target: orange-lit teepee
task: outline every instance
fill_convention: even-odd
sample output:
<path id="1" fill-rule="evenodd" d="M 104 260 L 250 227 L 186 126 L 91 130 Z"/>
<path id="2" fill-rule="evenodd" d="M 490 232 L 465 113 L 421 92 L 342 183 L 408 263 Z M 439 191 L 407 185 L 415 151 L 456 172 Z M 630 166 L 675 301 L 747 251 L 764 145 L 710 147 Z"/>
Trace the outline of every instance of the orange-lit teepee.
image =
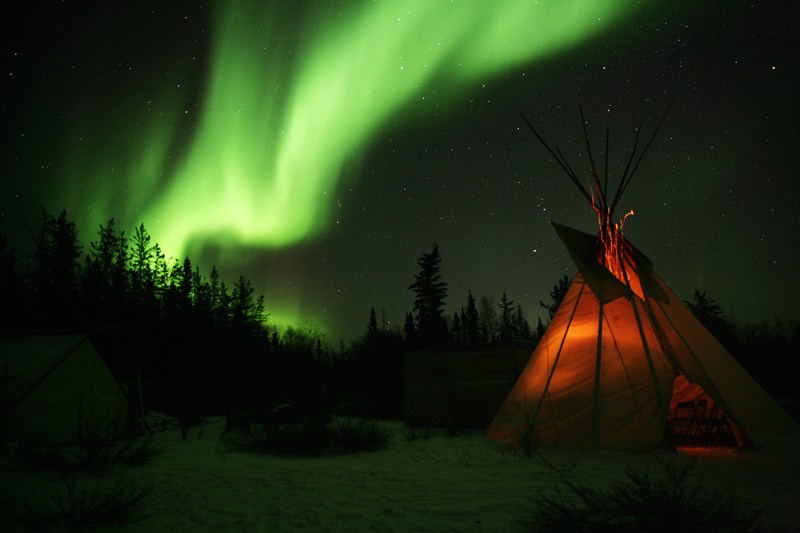
<path id="1" fill-rule="evenodd" d="M 623 237 L 621 224 L 612 224 L 613 211 L 642 157 L 631 168 L 632 155 L 614 198 L 609 202 L 592 163 L 593 184 L 591 196 L 580 184 L 562 156 L 555 154 L 529 124 L 537 137 L 554 156 L 598 213 L 601 232 L 596 236 L 553 223 L 579 271 L 540 342 L 487 431 L 490 437 L 512 444 L 529 433 L 542 445 L 574 449 L 602 448 L 624 450 L 639 450 L 658 446 L 664 438 L 669 418 L 680 400 L 706 398 L 709 406 L 716 404 L 730 422 L 739 446 L 755 446 L 760 432 L 798 432 L 798 426 L 713 337 L 652 269 L 652 263 Z"/>

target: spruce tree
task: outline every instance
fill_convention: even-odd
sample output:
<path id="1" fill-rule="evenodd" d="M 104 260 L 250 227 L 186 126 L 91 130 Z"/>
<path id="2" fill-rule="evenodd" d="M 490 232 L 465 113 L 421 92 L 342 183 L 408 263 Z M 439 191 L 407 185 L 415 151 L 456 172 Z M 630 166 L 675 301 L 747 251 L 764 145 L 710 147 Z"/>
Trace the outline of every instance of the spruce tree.
<path id="1" fill-rule="evenodd" d="M 537 343 L 543 338 L 546 331 L 546 328 L 542 322 L 541 317 L 538 317 L 537 321 L 536 332 L 536 337 L 535 339 Z"/>
<path id="2" fill-rule="evenodd" d="M 412 313 L 408 312 L 406 315 L 404 321 L 404 329 L 405 341 L 408 347 L 416 347 L 416 340 L 414 320 Z"/>
<path id="3" fill-rule="evenodd" d="M 18 263 L 19 257 L 16 249 L 10 246 L 6 237 L 2 231 L 2 221 L 0 218 L 0 294 L 5 295 L 0 302 L 0 329 L 13 329 L 21 323 L 25 314 L 22 280 L 18 272 Z"/>
<path id="4" fill-rule="evenodd" d="M 725 316 L 723 308 L 717 304 L 713 298 L 707 296 L 706 291 L 701 291 L 695 288 L 692 301 L 683 300 L 687 307 L 692 313 L 713 336 L 728 349 L 737 343 L 735 325 L 729 318 Z"/>
<path id="5" fill-rule="evenodd" d="M 74 325 L 76 316 L 78 278 L 80 269 L 78 260 L 81 254 L 82 248 L 78 243 L 78 231 L 75 223 L 68 220 L 66 210 L 62 210 L 56 218 L 42 209 L 42 220 L 37 242 L 37 247 L 34 253 L 34 290 L 38 307 L 34 313 L 44 320 L 43 324 L 49 327 L 58 327 Z"/>
<path id="6" fill-rule="evenodd" d="M 480 342 L 479 316 L 475 300 L 470 290 L 468 292 L 468 297 L 467 306 L 464 323 L 465 337 L 465 342 L 468 344 L 476 344 Z"/>
<path id="7" fill-rule="evenodd" d="M 540 300 L 540 306 L 548 311 L 548 316 L 547 323 L 549 324 L 556 312 L 568 290 L 573 280 L 565 274 L 556 284 L 550 294 L 551 302 L 546 304 Z"/>
<path id="8" fill-rule="evenodd" d="M 457 344 L 463 344 L 464 342 L 463 327 L 459 313 L 455 312 L 453 316 L 452 323 L 452 335 L 453 341 Z"/>
<path id="9" fill-rule="evenodd" d="M 447 342 L 447 325 L 443 314 L 444 302 L 447 295 L 447 284 L 441 280 L 440 267 L 441 259 L 438 244 L 434 243 L 430 254 L 424 253 L 417 261 L 421 271 L 415 276 L 415 282 L 408 287 L 416 293 L 414 304 L 414 311 L 416 311 L 416 339 L 419 347 L 441 346 Z"/>
<path id="10" fill-rule="evenodd" d="M 495 342 L 497 334 L 497 316 L 493 299 L 489 296 L 483 295 L 480 300 L 478 312 L 479 314 L 479 334 L 481 342 Z"/>
<path id="11" fill-rule="evenodd" d="M 130 268 L 131 302 L 137 311 L 145 315 L 152 314 L 156 307 L 155 280 L 153 266 L 155 248 L 151 243 L 151 237 L 142 223 L 135 229 L 130 241 Z"/>
<path id="12" fill-rule="evenodd" d="M 372 346 L 377 341 L 378 333 L 378 328 L 376 314 L 373 306 L 370 311 L 369 319 L 368 323 L 365 337 L 368 344 Z"/>
<path id="13" fill-rule="evenodd" d="M 516 331 L 516 338 L 523 340 L 530 340 L 532 335 L 531 329 L 529 324 L 525 317 L 521 306 L 517 305 L 516 309 L 516 313 L 514 317 L 514 324 Z"/>
<path id="14" fill-rule="evenodd" d="M 516 334 L 513 315 L 515 308 L 512 300 L 508 299 L 506 293 L 503 293 L 499 304 L 498 304 L 501 309 L 499 333 L 499 341 L 505 341 L 515 339 Z"/>
<path id="15" fill-rule="evenodd" d="M 127 242 L 124 232 L 117 232 L 113 217 L 105 226 L 101 225 L 97 242 L 91 242 L 84 275 L 84 297 L 85 303 L 98 322 L 106 323 L 113 322 L 119 323 L 124 322 L 124 315 L 126 311 L 125 302 L 128 291 Z"/>

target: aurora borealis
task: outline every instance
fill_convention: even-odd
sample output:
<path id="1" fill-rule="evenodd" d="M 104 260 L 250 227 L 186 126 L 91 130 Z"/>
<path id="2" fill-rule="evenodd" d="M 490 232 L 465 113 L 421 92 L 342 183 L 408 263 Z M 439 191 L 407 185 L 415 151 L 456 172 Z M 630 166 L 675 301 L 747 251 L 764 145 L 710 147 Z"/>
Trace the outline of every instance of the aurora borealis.
<path id="1" fill-rule="evenodd" d="M 749 321 L 800 316 L 800 284 L 787 280 L 800 269 L 795 251 L 800 243 L 797 179 L 797 77 L 788 16 L 767 3 L 735 7 L 716 1 L 699 8 L 688 2 L 517 2 L 382 2 L 147 3 L 125 8 L 94 4 L 47 3 L 20 16 L 18 28 L 5 38 L 4 124 L 3 231 L 20 233 L 20 219 L 34 221 L 39 204 L 54 212 L 66 207 L 86 240 L 95 238 L 94 228 L 113 217 L 128 232 L 141 221 L 169 256 L 192 258 L 206 273 L 214 263 L 230 280 L 243 273 L 265 297 L 272 323 L 312 320 L 330 332 L 332 340 L 352 338 L 363 329 L 371 306 L 397 326 L 413 301 L 408 291 L 419 254 L 437 240 L 443 254 L 443 275 L 450 285 L 449 313 L 466 303 L 466 289 L 498 298 L 503 291 L 523 307 L 532 323 L 556 278 L 575 271 L 549 224 L 550 219 L 593 232 L 594 217 L 518 117 L 523 111 L 552 144 L 559 145 L 580 172 L 586 171 L 577 104 L 585 106 L 596 149 L 602 153 L 605 124 L 611 126 L 611 174 L 626 159 L 638 121 L 646 138 L 676 90 L 681 96 L 620 208 L 636 210 L 625 231 L 679 295 L 687 299 L 695 287 L 708 291 L 734 319 Z"/>
<path id="2" fill-rule="evenodd" d="M 343 13 L 299 31 L 306 51 L 289 64 L 295 73 L 286 74 L 271 52 L 282 43 L 275 42 L 275 13 L 242 3 L 225 3 L 216 10 L 208 84 L 198 123 L 184 163 L 171 174 L 169 186 L 160 192 L 156 201 L 143 208 L 145 223 L 162 238 L 166 248 L 182 256 L 192 241 L 274 248 L 286 246 L 320 231 L 326 222 L 326 209 L 348 160 L 360 156 L 361 146 L 379 134 L 386 122 L 442 82 L 457 88 L 470 81 L 546 56 L 601 31 L 625 13 L 612 2 L 579 1 L 560 9 L 537 6 L 525 10 L 519 2 L 496 3 L 472 2 L 465 6 L 451 3 L 389 2 L 346 5 Z M 200 208 L 190 213 L 182 207 L 197 188 L 214 192 L 199 199 Z M 531 31 L 536 38 L 517 40 L 509 37 Z M 153 146 L 161 146 L 164 140 L 155 138 Z"/>

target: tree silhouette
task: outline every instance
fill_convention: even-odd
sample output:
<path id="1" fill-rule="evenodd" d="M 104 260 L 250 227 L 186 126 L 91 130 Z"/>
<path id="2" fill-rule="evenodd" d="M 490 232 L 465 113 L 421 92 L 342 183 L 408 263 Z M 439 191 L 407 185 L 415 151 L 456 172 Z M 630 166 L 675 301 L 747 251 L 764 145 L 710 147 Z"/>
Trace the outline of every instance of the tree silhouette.
<path id="1" fill-rule="evenodd" d="M 100 226 L 98 241 L 90 242 L 90 250 L 86 260 L 83 284 L 84 294 L 84 302 L 87 307 L 87 314 L 97 324 L 121 323 L 125 321 L 125 299 L 127 292 L 128 279 L 127 264 L 127 243 L 124 232 L 116 232 L 114 219 L 112 217 L 105 226 Z"/>
<path id="2" fill-rule="evenodd" d="M 78 231 L 75 223 L 68 220 L 66 210 L 62 210 L 57 217 L 53 217 L 42 208 L 42 217 L 34 255 L 34 291 L 38 295 L 39 307 L 35 312 L 45 322 L 40 322 L 38 326 L 61 327 L 74 325 L 77 319 L 78 296 L 77 292 L 80 269 L 78 261 L 82 252 L 82 247 L 78 243 Z"/>
<path id="3" fill-rule="evenodd" d="M 154 261 L 156 256 L 157 248 L 150 243 L 151 237 L 142 223 L 135 229 L 130 241 L 130 279 L 131 303 L 137 312 L 145 316 L 154 313 L 156 308 L 156 282 L 154 268 Z"/>
<path id="4" fill-rule="evenodd" d="M 478 309 L 479 319 L 479 334 L 481 342 L 495 342 L 497 334 L 497 316 L 493 299 L 489 296 L 483 295 L 480 300 Z"/>
<path id="5" fill-rule="evenodd" d="M 0 294 L 4 295 L 4 304 L 0 306 L 0 329 L 7 330 L 12 330 L 20 325 L 25 313 L 22 283 L 22 279 L 18 271 L 18 265 L 19 257 L 16 249 L 9 245 L 8 241 L 2 230 L 2 220 L 0 220 Z"/>
<path id="6" fill-rule="evenodd" d="M 451 336 L 453 341 L 457 344 L 464 344 L 465 340 L 464 330 L 462 321 L 460 316 L 458 312 L 454 312 L 451 322 Z"/>
<path id="7" fill-rule="evenodd" d="M 419 347 L 441 346 L 447 342 L 447 326 L 443 315 L 444 301 L 447 295 L 447 284 L 441 280 L 440 269 L 441 258 L 438 245 L 434 242 L 431 253 L 423 253 L 417 261 L 421 271 L 415 276 L 415 282 L 408 287 L 415 292 L 414 311 L 416 311 L 416 327 L 415 338 Z"/>
<path id="8" fill-rule="evenodd" d="M 572 283 L 572 279 L 569 276 L 565 275 L 559 279 L 550 294 L 551 302 L 546 304 L 540 300 L 540 306 L 547 310 L 548 314 L 547 324 L 551 321 L 562 301 Z"/>
<path id="9" fill-rule="evenodd" d="M 515 306 L 513 305 L 513 301 L 508 298 L 505 292 L 504 292 L 498 305 L 501 309 L 500 319 L 499 323 L 498 340 L 503 341 L 511 340 L 516 338 L 516 331 L 514 317 Z"/>
<path id="10" fill-rule="evenodd" d="M 374 305 L 370 310 L 369 318 L 366 333 L 365 335 L 367 343 L 370 345 L 374 345 L 377 339 L 378 333 L 378 329 L 377 320 L 375 312 Z"/>
<path id="11" fill-rule="evenodd" d="M 692 301 L 684 300 L 685 304 L 693 314 L 703 325 L 718 341 L 729 349 L 736 343 L 736 333 L 734 324 L 725 316 L 722 307 L 717 304 L 713 298 L 707 296 L 706 291 L 702 291 L 695 289 Z"/>
<path id="12" fill-rule="evenodd" d="M 416 347 L 416 330 L 412 313 L 409 312 L 405 314 L 403 331 L 405 338 L 406 344 L 410 347 Z"/>
<path id="13" fill-rule="evenodd" d="M 531 340 L 532 334 L 529 323 L 524 316 L 524 313 L 521 306 L 517 305 L 516 310 L 514 317 L 514 325 L 516 332 L 516 338 L 523 340 Z"/>
<path id="14" fill-rule="evenodd" d="M 252 333 L 255 326 L 264 322 L 265 318 L 265 313 L 263 295 L 254 300 L 253 296 L 255 291 L 250 281 L 241 276 L 234 284 L 230 300 L 230 314 L 232 323 L 235 329 L 239 334 Z"/>
<path id="15" fill-rule="evenodd" d="M 480 342 L 479 317 L 475 299 L 469 289 L 468 291 L 467 306 L 465 314 L 464 326 L 465 334 L 465 342 L 468 344 L 476 344 Z"/>

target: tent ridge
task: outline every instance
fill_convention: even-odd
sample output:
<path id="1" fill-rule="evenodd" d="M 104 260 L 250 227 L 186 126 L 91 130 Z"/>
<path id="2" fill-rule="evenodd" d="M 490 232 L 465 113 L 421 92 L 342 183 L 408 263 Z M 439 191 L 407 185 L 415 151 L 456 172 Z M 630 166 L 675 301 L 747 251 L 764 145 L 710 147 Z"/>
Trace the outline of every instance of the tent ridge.
<path id="1" fill-rule="evenodd" d="M 89 431 L 100 431 L 107 437 L 123 429 L 127 417 L 128 399 L 125 389 L 107 367 L 87 334 L 55 334 L 50 335 L 8 336 L 0 337 L 0 366 L 8 366 L 14 369 L 10 373 L 13 378 L 6 380 L 2 389 L 2 402 L 5 407 L 0 418 L 0 436 L 4 441 L 49 444 L 65 444 L 79 441 Z"/>
<path id="2" fill-rule="evenodd" d="M 74 353 L 76 349 L 82 345 L 88 338 L 85 334 L 78 341 L 56 364 L 40 377 L 18 398 L 7 407 L 0 415 L 0 419 L 1 419 L 8 415 L 15 408 L 43 381 L 49 376 Z"/>

